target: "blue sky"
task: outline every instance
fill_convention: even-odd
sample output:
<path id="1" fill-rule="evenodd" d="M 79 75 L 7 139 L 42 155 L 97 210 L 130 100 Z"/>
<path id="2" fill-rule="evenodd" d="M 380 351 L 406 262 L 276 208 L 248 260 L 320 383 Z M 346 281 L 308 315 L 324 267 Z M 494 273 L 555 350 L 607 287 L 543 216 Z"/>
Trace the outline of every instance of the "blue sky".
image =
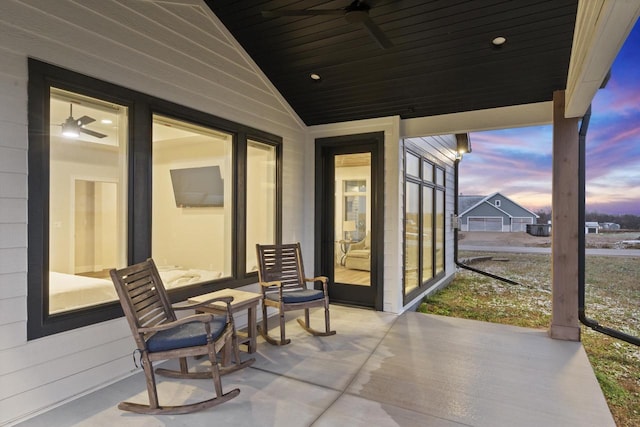
<path id="1" fill-rule="evenodd" d="M 600 89 L 592 102 L 592 115 L 587 135 L 586 148 L 586 212 L 640 215 L 640 23 L 637 23 L 620 51 L 612 67 L 611 77 L 605 89 Z M 488 195 L 498 191 L 533 211 L 551 209 L 551 197 L 552 126 L 543 126 L 470 133 L 472 153 L 465 155 L 460 167 L 460 193 L 468 195 Z"/>

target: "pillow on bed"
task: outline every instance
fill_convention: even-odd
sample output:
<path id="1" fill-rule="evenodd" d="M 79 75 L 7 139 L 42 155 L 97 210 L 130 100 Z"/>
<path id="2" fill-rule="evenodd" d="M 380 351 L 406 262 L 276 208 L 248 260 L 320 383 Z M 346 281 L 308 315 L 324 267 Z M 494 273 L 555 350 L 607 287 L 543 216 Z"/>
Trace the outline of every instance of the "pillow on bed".
<path id="1" fill-rule="evenodd" d="M 222 276 L 221 272 L 217 271 L 194 269 L 159 269 L 160 275 L 164 284 L 167 289 L 208 281 L 214 280 Z"/>

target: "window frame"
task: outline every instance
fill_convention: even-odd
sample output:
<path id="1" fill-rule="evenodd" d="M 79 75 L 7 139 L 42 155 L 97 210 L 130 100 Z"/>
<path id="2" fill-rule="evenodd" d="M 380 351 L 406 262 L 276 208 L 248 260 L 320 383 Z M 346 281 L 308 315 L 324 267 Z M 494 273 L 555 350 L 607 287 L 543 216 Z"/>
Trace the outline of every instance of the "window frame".
<path id="1" fill-rule="evenodd" d="M 445 268 L 437 272 L 436 245 L 438 239 L 437 232 L 436 203 L 438 194 L 441 194 L 446 204 L 446 170 L 444 166 L 422 148 L 406 140 L 403 151 L 403 161 L 406 165 L 407 155 L 419 157 L 420 167 L 420 176 L 409 175 L 405 167 L 404 172 L 404 182 L 403 219 L 407 218 L 407 184 L 410 183 L 419 185 L 418 197 L 419 217 L 418 232 L 418 287 L 406 294 L 406 270 L 404 261 L 406 256 L 406 221 L 403 221 L 403 275 L 402 288 L 404 305 L 409 302 L 434 283 L 441 279 L 445 274 Z M 424 187 L 430 188 L 432 200 L 432 218 L 429 225 L 432 229 L 431 238 L 432 255 L 431 253 L 432 277 L 422 278 L 423 268 L 423 238 L 425 225 L 423 219 L 423 203 Z M 444 256 L 443 265 L 446 265 L 446 230 L 443 226 L 441 233 L 442 249 Z M 431 169 L 429 176 L 425 176 L 424 171 L 425 165 L 430 165 Z M 440 172 L 443 179 L 441 184 L 437 183 Z"/>
<path id="2" fill-rule="evenodd" d="M 50 86 L 122 105 L 128 107 L 128 160 L 127 265 L 140 262 L 151 256 L 152 116 L 158 114 L 233 134 L 233 179 L 232 272 L 230 277 L 169 291 L 172 301 L 180 301 L 193 296 L 226 288 L 233 288 L 255 283 L 257 279 L 257 272 L 246 272 L 246 160 L 248 139 L 274 146 L 276 150 L 276 209 L 275 226 L 277 243 L 281 243 L 282 225 L 282 168 L 283 150 L 281 137 L 178 104 L 33 59 L 28 58 L 28 137 L 29 141 L 28 162 L 28 198 L 27 339 L 31 340 L 120 317 L 124 315 L 118 301 L 93 306 L 52 315 L 48 314 L 49 298 L 48 280 L 49 264 L 49 182 L 50 164 L 49 141 L 49 112 Z"/>
<path id="3" fill-rule="evenodd" d="M 282 139 L 272 140 L 267 137 L 268 134 L 259 136 L 250 132 L 244 135 L 244 144 L 242 144 L 244 151 L 244 161 L 241 168 L 243 186 L 246 187 L 248 168 L 248 147 L 250 141 L 268 145 L 275 148 L 276 168 L 275 217 L 275 244 L 282 244 L 282 202 L 283 188 L 282 190 L 283 177 L 282 158 L 283 154 Z M 246 212 L 248 204 L 247 197 L 249 192 L 245 191 L 244 196 L 242 216 L 236 215 L 236 219 L 240 218 L 242 221 L 242 227 L 245 232 L 242 237 L 242 245 L 245 265 L 237 264 L 237 271 L 243 271 L 244 276 L 251 278 L 254 283 L 258 278 L 258 271 L 247 271 L 246 264 L 247 239 L 246 232 L 246 225 L 247 217 Z M 239 167 L 238 163 L 234 166 Z M 239 171 L 236 175 L 240 176 Z"/>

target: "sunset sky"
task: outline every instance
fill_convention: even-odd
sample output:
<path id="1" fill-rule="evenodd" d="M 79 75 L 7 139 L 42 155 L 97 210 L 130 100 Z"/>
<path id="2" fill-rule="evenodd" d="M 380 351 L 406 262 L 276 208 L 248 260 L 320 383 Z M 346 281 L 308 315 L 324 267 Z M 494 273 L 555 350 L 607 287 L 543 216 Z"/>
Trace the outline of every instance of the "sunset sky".
<path id="1" fill-rule="evenodd" d="M 592 114 L 586 140 L 586 211 L 613 214 L 631 214 L 640 215 L 640 24 L 636 23 L 635 27 L 622 48 L 613 65 L 610 79 L 605 89 L 599 90 L 592 103 Z M 468 195 L 487 195 L 499 192 L 534 212 L 540 209 L 550 210 L 551 198 L 552 126 L 544 126 L 470 133 L 472 153 L 465 155 L 460 167 L 460 193 Z"/>

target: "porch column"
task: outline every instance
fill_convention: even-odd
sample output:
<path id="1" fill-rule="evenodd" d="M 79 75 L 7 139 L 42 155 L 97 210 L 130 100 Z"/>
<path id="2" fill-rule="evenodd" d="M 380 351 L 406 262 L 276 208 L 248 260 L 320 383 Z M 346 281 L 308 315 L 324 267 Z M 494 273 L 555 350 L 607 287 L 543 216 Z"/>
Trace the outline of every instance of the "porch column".
<path id="1" fill-rule="evenodd" d="M 578 118 L 565 118 L 565 91 L 554 91 L 553 98 L 552 202 L 552 315 L 549 333 L 553 339 L 580 341 L 580 328 L 578 315 L 579 247 L 578 232 L 584 232 L 584 224 L 578 224 L 579 214 L 579 151 Z"/>

